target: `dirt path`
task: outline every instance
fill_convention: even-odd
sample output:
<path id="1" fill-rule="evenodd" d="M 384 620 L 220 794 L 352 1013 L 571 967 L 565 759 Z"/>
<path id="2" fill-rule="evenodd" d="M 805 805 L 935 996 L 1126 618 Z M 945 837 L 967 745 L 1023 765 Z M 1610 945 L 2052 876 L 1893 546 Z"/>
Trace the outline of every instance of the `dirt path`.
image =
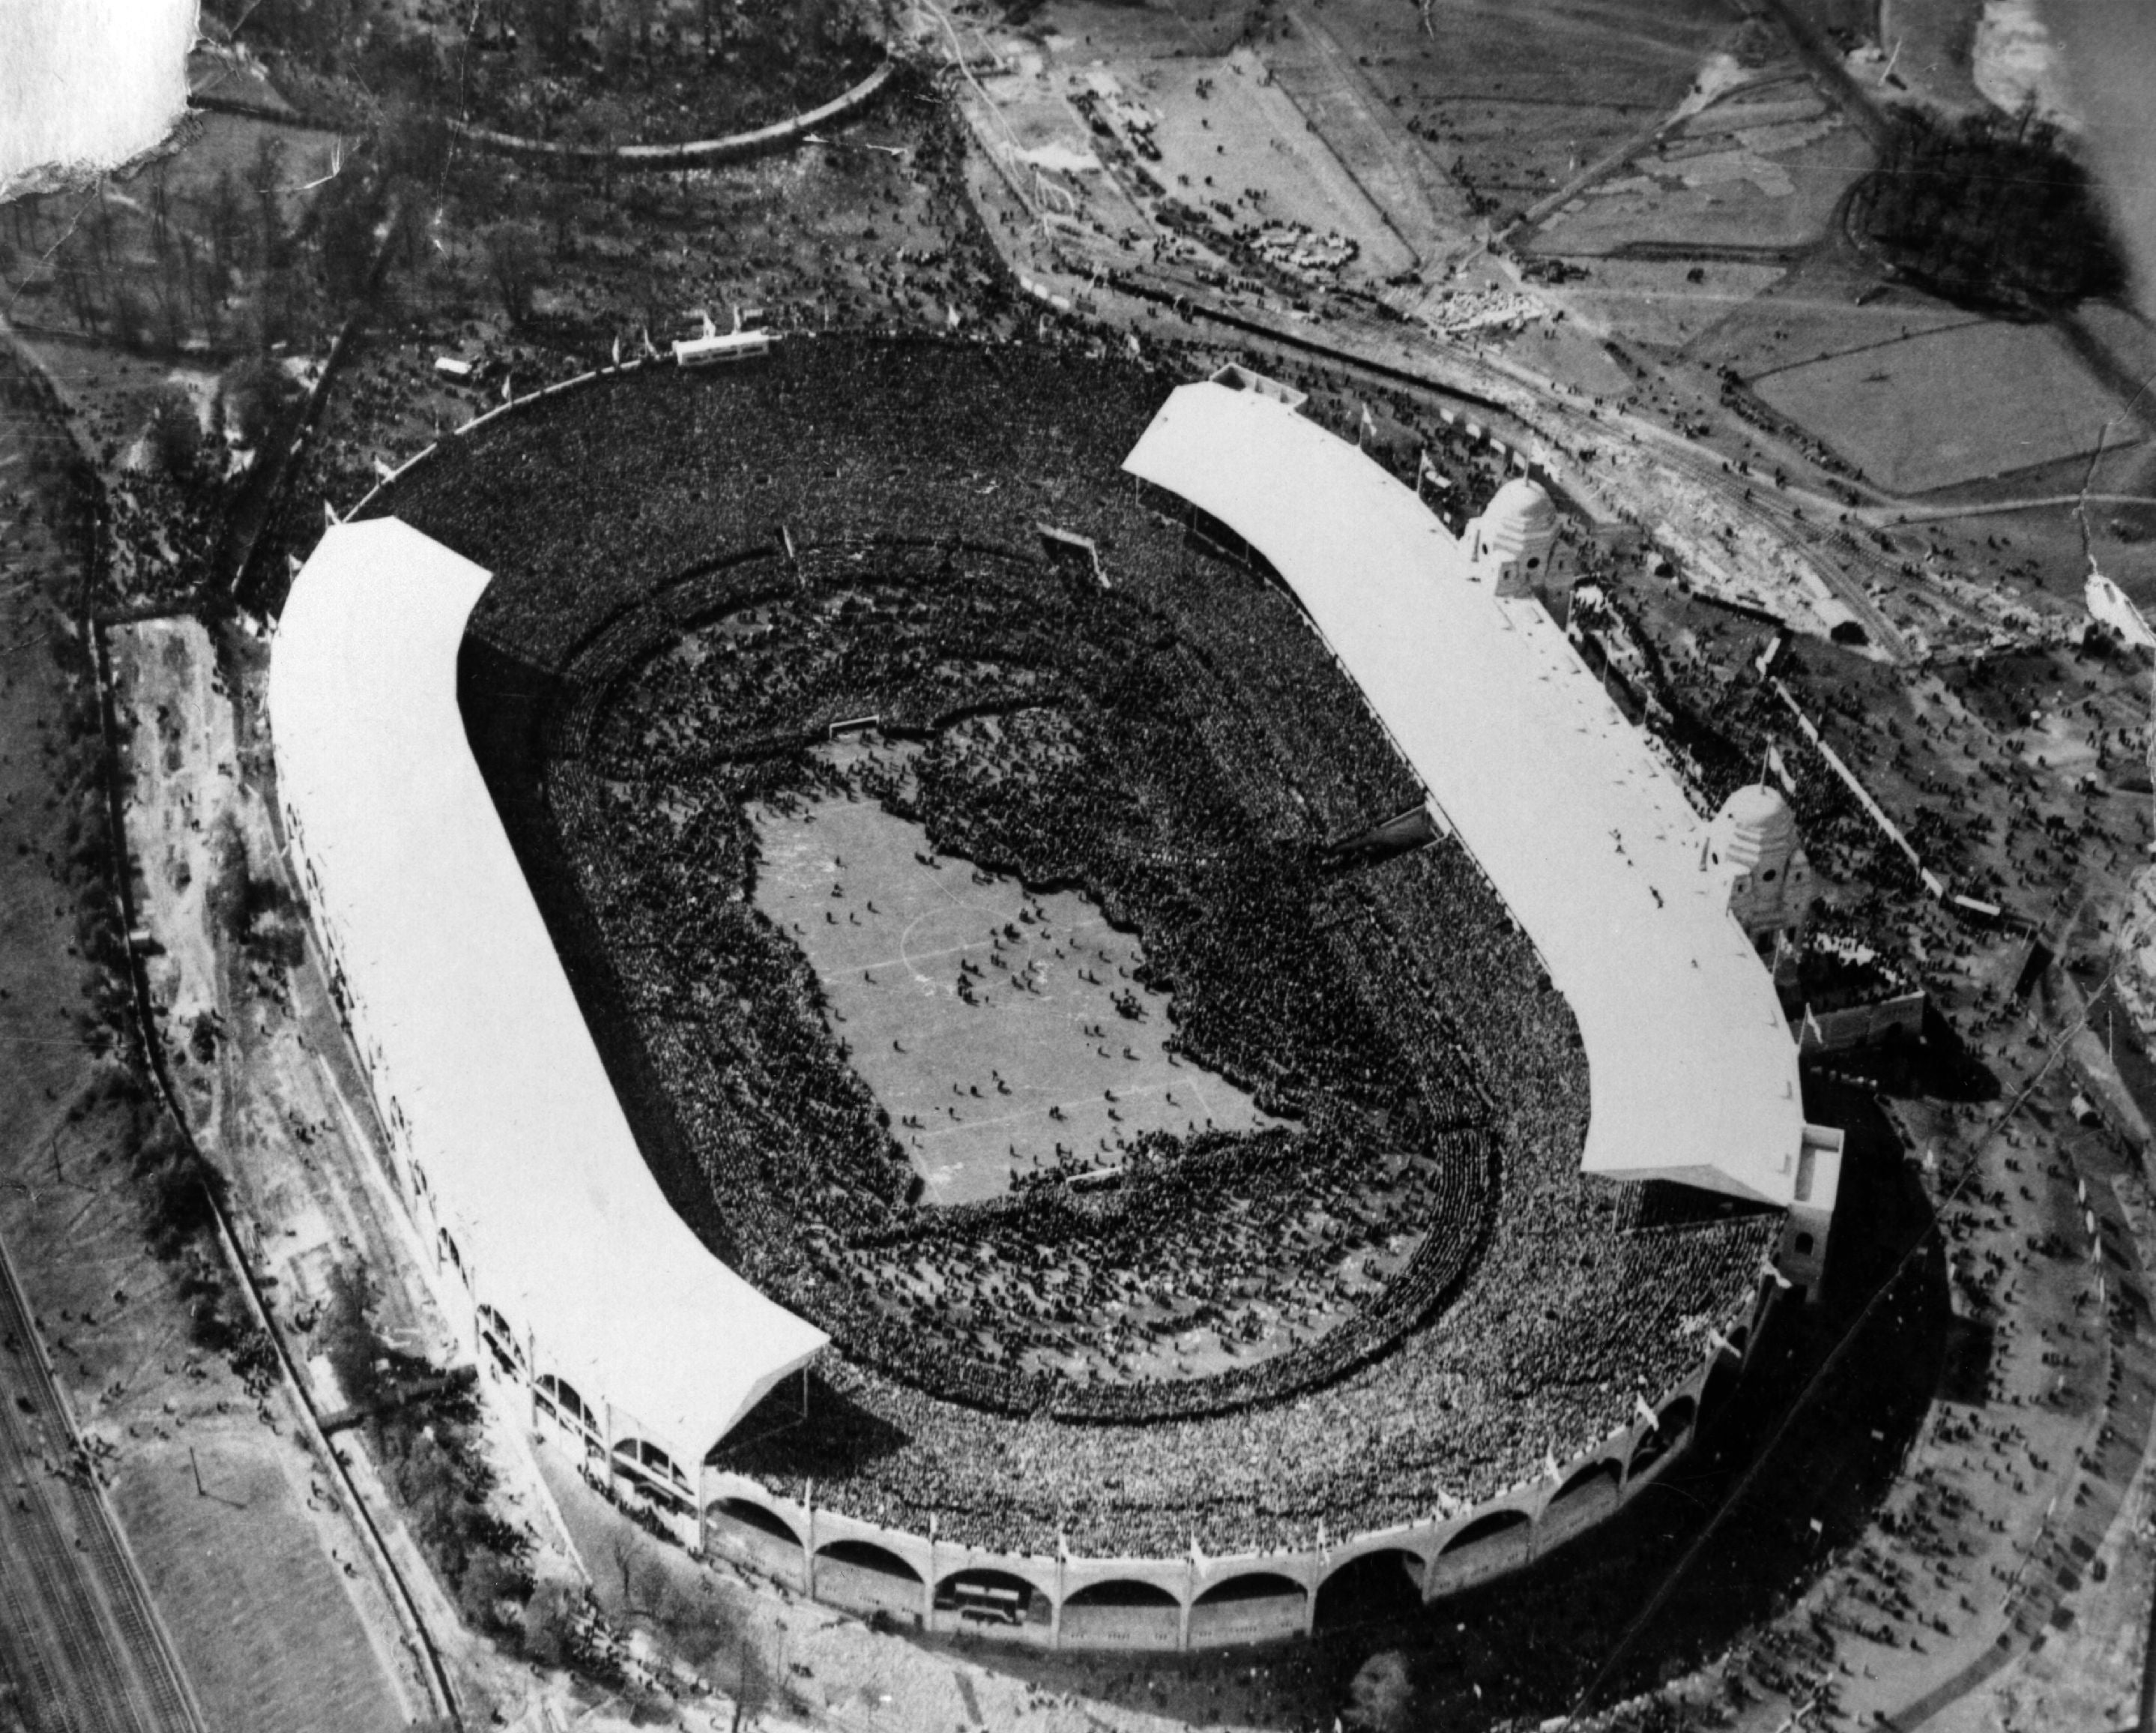
<path id="1" fill-rule="evenodd" d="M 33 1683 L 85 1727 L 207 1725 L 219 1733 L 285 1733 L 299 1697 L 264 1717 L 221 1688 L 219 1669 L 232 1650 L 229 1623 L 173 1582 L 188 1567 L 194 1541 L 168 1544 L 157 1520 L 198 1507 L 193 1466 L 216 1478 L 245 1459 L 268 1463 L 304 1497 L 311 1465 L 288 1442 L 289 1415 L 251 1396 L 237 1375 L 194 1342 L 219 1281 L 198 1250 L 162 1255 L 146 1237 L 161 1230 L 130 1170 L 142 1121 L 126 1104 L 141 1089 L 114 1061 L 114 1026 L 93 1014 L 85 994 L 110 986 L 84 961 L 76 915 L 110 906 L 95 876 L 66 867 L 68 848 L 96 848 L 103 838 L 93 733 L 78 734 L 87 686 L 49 651 L 58 620 L 48 598 L 73 595 L 80 543 L 55 533 L 59 480 L 28 461 L 8 466 L 25 515 L 0 534 L 8 582 L 0 587 L 0 641 L 14 647 L 0 668 L 0 1033 L 9 1050 L 0 1075 L 0 1230 L 13 1247 L 31 1321 L 5 1320 L 9 1471 L 2 1470 L 12 1530 L 8 1555 L 35 1575 L 13 1577 L 8 1628 L 28 1645 L 59 1632 L 66 1648 Z M 309 1638 L 335 1640 L 317 1610 L 305 1627 L 285 1628 L 283 1646 L 251 1688 L 292 1679 L 312 1687 Z M 354 1714 L 305 1712 L 310 1725 L 364 1733 L 403 1725 L 406 1705 L 379 1684 Z M 235 1517 L 249 1560 L 311 1530 L 266 1509 Z M 20 449 L 50 435 L 36 413 L 8 402 L 0 435 Z M 281 1584 L 262 1574 L 251 1578 L 254 1603 L 273 1633 Z M 32 1331 L 43 1335 L 54 1376 L 43 1390 Z M 128 1539 L 118 1542 L 104 1517 L 105 1488 Z M 166 1636 L 192 1694 L 159 1652 Z M 85 1442 L 80 1459 L 69 1442 L 69 1414 Z M 178 1474 L 151 1466 L 177 1453 Z M 95 1675 L 87 1694 L 71 1674 Z"/>

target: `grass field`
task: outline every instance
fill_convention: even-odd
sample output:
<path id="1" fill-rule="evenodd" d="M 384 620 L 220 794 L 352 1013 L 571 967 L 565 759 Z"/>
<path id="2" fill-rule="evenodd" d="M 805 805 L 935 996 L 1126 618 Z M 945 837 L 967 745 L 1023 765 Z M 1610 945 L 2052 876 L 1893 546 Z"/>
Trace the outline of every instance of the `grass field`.
<path id="1" fill-rule="evenodd" d="M 213 1727 L 234 1733 L 278 1733 L 302 1727 L 312 1733 L 384 1733 L 405 1724 L 404 1709 L 387 1688 L 383 1668 L 368 1645 L 343 1581 L 318 1541 L 266 1435 L 252 1458 L 233 1441 L 203 1464 L 203 1491 L 198 1493 L 187 1444 L 178 1439 L 130 1452 L 112 1496 Z"/>
<path id="2" fill-rule="evenodd" d="M 833 800 L 786 818 L 760 810 L 757 905 L 803 946 L 826 990 L 834 1032 L 850 1045 L 851 1062 L 886 1110 L 935 1202 L 955 1203 L 999 1196 L 1014 1174 L 1052 1163 L 1058 1147 L 1112 1163 L 1119 1144 L 1144 1131 L 1246 1128 L 1265 1122 L 1248 1097 L 1229 1082 L 1164 1051 L 1172 1027 L 1167 1000 L 1127 979 L 1142 959 L 1137 937 L 1111 928 L 1096 906 L 1078 892 L 1030 896 L 1019 883 L 947 856 L 930 866 L 922 831 L 868 802 Z M 1127 1018 L 1113 1003 L 1118 994 L 1142 1016 Z"/>
<path id="3" fill-rule="evenodd" d="M 1467 186 L 1506 208 L 1523 206 L 1560 184 L 1576 165 L 1594 160 L 1682 98 L 1704 59 L 1738 28 L 1734 13 L 1699 0 L 1654 5 L 1630 0 L 1599 7 L 1492 5 L 1483 0 L 1433 0 L 1426 32 L 1414 8 L 1394 0 L 1332 0 L 1323 9 L 1324 25 L 1403 118 L 1424 132 L 1433 154 Z"/>
<path id="4" fill-rule="evenodd" d="M 1987 322 L 1930 333 L 1765 374 L 1754 385 L 1762 398 L 1841 451 L 1873 480 L 1899 492 L 1919 493 L 1991 476 L 2015 472 L 2094 449 L 2121 414 L 2120 407 L 2048 327 Z"/>
<path id="5" fill-rule="evenodd" d="M 1594 261 L 1586 279 L 1569 282 L 1548 295 L 1580 318 L 1607 329 L 1622 340 L 1681 348 L 1737 311 L 1748 307 L 1784 275 L 1783 266 L 1719 260 L 1696 265 L 1686 261 L 1605 259 Z M 1699 271 L 1696 282 L 1688 274 Z"/>
<path id="6" fill-rule="evenodd" d="M 1791 270 L 1747 309 L 1737 309 L 1694 338 L 1689 353 L 1714 368 L 1729 367 L 1747 378 L 1856 350 L 1873 348 L 1908 337 L 1980 322 L 1981 316 L 1913 289 L 1898 285 L 1882 288 L 1875 275 L 1838 254 L 1821 254 Z M 1604 275 L 1604 266 L 1596 266 L 1595 280 Z"/>
<path id="7" fill-rule="evenodd" d="M 1565 255 L 1599 256 L 1640 243 L 1674 249 L 1753 248 L 1790 250 L 1813 241 L 1824 231 L 1844 190 L 1871 162 L 1870 147 L 1846 122 L 1835 117 L 1695 140 L 1662 156 L 1643 157 L 1624 174 L 1595 187 L 1550 219 L 1537 235 L 1537 250 Z"/>
<path id="8" fill-rule="evenodd" d="M 1216 201 L 1231 207 L 1240 222 L 1278 221 L 1306 225 L 1321 235 L 1336 232 L 1358 243 L 1358 270 L 1379 277 L 1407 267 L 1414 260 L 1371 197 L 1256 56 L 1243 51 L 1216 63 L 1179 62 L 1148 71 L 1142 99 L 1161 116 L 1154 137 L 1163 157 L 1153 171 L 1172 195 L 1211 209 Z"/>

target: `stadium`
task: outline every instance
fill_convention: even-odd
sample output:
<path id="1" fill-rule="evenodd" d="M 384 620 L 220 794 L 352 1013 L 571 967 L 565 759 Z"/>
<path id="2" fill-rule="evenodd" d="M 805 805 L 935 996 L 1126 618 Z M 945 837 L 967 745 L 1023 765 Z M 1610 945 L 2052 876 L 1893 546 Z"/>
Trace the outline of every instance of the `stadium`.
<path id="1" fill-rule="evenodd" d="M 1798 908 L 1802 855 L 1779 797 L 1747 789 L 1710 823 L 1599 688 L 1534 594 L 1556 555 L 1548 496 L 1458 462 L 1478 517 L 1455 537 L 1406 486 L 1254 373 L 1182 383 L 1134 361 L 1029 347 L 802 335 L 723 373 L 622 367 L 548 392 L 441 441 L 330 531 L 297 577 L 277 628 L 269 694 L 281 815 L 404 1197 L 482 1359 L 608 1487 L 673 1529 L 848 1610 L 1040 1645 L 1172 1649 L 1274 1639 L 1427 1601 L 1517 1567 L 1583 1532 L 1666 1470 L 1724 1401 L 1771 1310 L 1818 1292 L 1839 1170 L 1839 1134 L 1804 1124 L 1794 1050 L 1762 955 Z"/>

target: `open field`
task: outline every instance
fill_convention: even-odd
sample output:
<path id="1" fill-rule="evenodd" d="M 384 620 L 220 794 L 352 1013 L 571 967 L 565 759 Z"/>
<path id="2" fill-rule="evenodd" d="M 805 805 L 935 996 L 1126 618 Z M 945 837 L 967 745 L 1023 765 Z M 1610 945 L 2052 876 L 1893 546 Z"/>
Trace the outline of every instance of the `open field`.
<path id="1" fill-rule="evenodd" d="M 1856 350 L 1873 348 L 1907 337 L 1984 323 L 1982 316 L 1907 286 L 1881 286 L 1874 276 L 1844 255 L 1829 254 L 1806 260 L 1790 270 L 1749 307 L 1730 311 L 1693 341 L 1687 353 L 1714 368 L 1730 368 L 1746 378 Z M 1609 268 L 1598 265 L 1594 281 Z M 1706 266 L 1711 278 L 1717 267 Z"/>
<path id="2" fill-rule="evenodd" d="M 114 1501 L 145 1562 L 151 1591 L 177 1632 L 183 1632 L 194 1684 L 213 1729 L 309 1729 L 311 1733 L 377 1733 L 403 1725 L 405 1715 L 353 1609 L 342 1573 L 332 1561 L 332 1544 L 317 1538 L 278 1457 L 284 1448 L 264 1437 L 251 1451 L 236 1445 L 201 1466 L 203 1491 L 198 1494 L 188 1446 L 177 1438 L 133 1453 L 115 1486 Z"/>
<path id="3" fill-rule="evenodd" d="M 1895 57 L 1895 69 L 1912 92 L 1948 109 L 1974 109 L 1984 105 L 1974 78 L 1975 38 L 1984 0 L 1881 0 L 1877 10 L 1880 46 Z"/>
<path id="4" fill-rule="evenodd" d="M 1605 330 L 1622 341 L 1681 348 L 1751 303 L 1785 275 L 1780 265 L 1717 260 L 1703 263 L 1610 257 L 1594 260 L 1587 277 L 1543 292 L 1566 307 L 1576 319 Z"/>
<path id="5" fill-rule="evenodd" d="M 927 866 L 923 831 L 865 801 L 824 800 L 791 818 L 761 813 L 757 904 L 804 949 L 829 995 L 830 1019 L 937 1202 L 968 1201 L 1003 1193 L 1013 1175 L 1052 1165 L 1063 1149 L 1113 1165 L 1125 1140 L 1150 1130 L 1245 1129 L 1265 1122 L 1248 1097 L 1224 1078 L 1175 1058 L 1163 1044 L 1173 1030 L 1167 996 L 1129 981 L 1142 955 L 1136 938 L 1111 927 L 1096 906 L 1076 892 L 1029 896 L 1017 881 L 946 858 Z M 1120 1013 L 1112 1000 L 1124 994 L 1136 1019 Z"/>
<path id="6" fill-rule="evenodd" d="M 1685 95 L 1707 56 L 1735 34 L 1738 26 L 1732 13 L 1700 0 L 1658 6 L 1627 0 L 1608 5 L 1514 7 L 1478 0 L 1433 0 L 1426 33 L 1414 9 L 1393 0 L 1337 0 L 1324 8 L 1323 24 L 1407 126 L 1421 133 L 1431 153 L 1467 190 L 1494 203 L 1499 214 L 1524 207 L 1672 106 Z"/>
<path id="7" fill-rule="evenodd" d="M 1691 141 L 1640 158 L 1624 175 L 1599 183 L 1543 225 L 1536 240 L 1538 252 L 1596 258 L 1643 247 L 1712 259 L 1724 249 L 1790 252 L 1820 238 L 1845 190 L 1871 162 L 1871 149 L 1861 135 L 1835 115 L 1781 128 L 1760 127 L 1758 136 Z"/>
<path id="8" fill-rule="evenodd" d="M 1871 478 L 1898 492 L 1916 493 L 2031 467 L 2059 457 L 2089 451 L 2121 420 L 2121 409 L 2051 329 L 1987 321 L 1919 336 L 1768 373 L 1754 385 L 1762 399 L 1834 445 Z"/>

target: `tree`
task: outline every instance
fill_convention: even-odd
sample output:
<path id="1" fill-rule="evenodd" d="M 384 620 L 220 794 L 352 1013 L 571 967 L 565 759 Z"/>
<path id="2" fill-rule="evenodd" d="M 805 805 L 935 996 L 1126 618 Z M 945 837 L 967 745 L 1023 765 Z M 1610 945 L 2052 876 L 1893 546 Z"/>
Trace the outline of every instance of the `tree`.
<path id="1" fill-rule="evenodd" d="M 325 282 L 332 301 L 341 305 L 356 304 L 371 299 L 372 271 L 377 248 L 376 230 L 384 215 L 384 197 L 381 183 L 372 176 L 356 171 L 335 176 L 322 190 L 317 208 L 321 256 Z"/>
<path id="2" fill-rule="evenodd" d="M 570 1585 L 553 1578 L 536 1583 L 521 1614 L 521 1646 L 525 1657 L 543 1668 L 559 1667 L 567 1660 L 574 1626 L 574 1593 Z"/>
<path id="3" fill-rule="evenodd" d="M 264 355 L 243 363 L 225 378 L 223 388 L 226 417 L 240 446 L 259 451 L 283 438 L 296 410 L 300 393 L 290 375 L 272 359 Z"/>
<path id="4" fill-rule="evenodd" d="M 545 63 L 557 69 L 564 67 L 575 57 L 576 34 L 582 23 L 580 0 L 521 0 L 518 10 L 526 31 L 529 33 Z"/>
<path id="5" fill-rule="evenodd" d="M 1370 1656 L 1356 1673 L 1349 1686 L 1349 1705 L 1342 1719 L 1347 1725 L 1372 1733 L 1403 1733 L 1409 1725 L 1414 1697 L 1413 1682 L 1405 1657 L 1397 1651 L 1381 1651 Z"/>
<path id="6" fill-rule="evenodd" d="M 529 223 L 511 219 L 491 224 L 480 234 L 490 273 L 511 325 L 521 327 L 530 317 L 532 297 L 542 280 L 543 255 L 540 239 Z"/>
<path id="7" fill-rule="evenodd" d="M 192 395 L 178 385 L 161 387 L 152 399 L 147 438 L 149 450 L 160 472 L 182 483 L 193 480 L 200 470 L 203 444 L 202 427 Z"/>
<path id="8" fill-rule="evenodd" d="M 286 151 L 284 142 L 273 131 L 264 130 L 247 172 L 247 184 L 256 202 L 259 255 L 266 265 L 279 262 L 285 250 L 286 239 L 280 202 L 285 176 Z"/>
<path id="9" fill-rule="evenodd" d="M 610 1559 L 619 1577 L 623 1615 L 627 1616 L 648 1610 L 644 1600 L 650 1581 L 644 1568 L 649 1549 L 639 1530 L 625 1521 L 614 1525 L 608 1544 Z"/>

